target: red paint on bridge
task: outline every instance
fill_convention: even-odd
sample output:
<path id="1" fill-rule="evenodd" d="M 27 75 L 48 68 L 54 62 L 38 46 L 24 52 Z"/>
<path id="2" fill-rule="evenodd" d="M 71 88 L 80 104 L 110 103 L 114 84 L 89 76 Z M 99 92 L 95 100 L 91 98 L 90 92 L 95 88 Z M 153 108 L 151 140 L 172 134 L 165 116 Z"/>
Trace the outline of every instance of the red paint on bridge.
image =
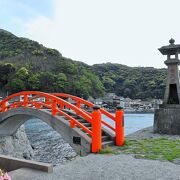
<path id="1" fill-rule="evenodd" d="M 104 109 L 100 108 L 94 108 L 92 113 L 86 111 L 86 109 L 82 109 L 80 106 L 85 105 L 90 108 L 96 107 L 94 104 L 83 99 L 69 94 L 61 93 L 53 93 L 51 94 L 42 92 L 34 91 L 26 91 L 13 94 L 8 97 L 3 99 L 0 103 L 0 114 L 13 108 L 18 108 L 23 107 L 40 109 L 45 108 L 51 110 L 52 115 L 55 116 L 61 115 L 65 117 L 70 120 L 70 127 L 73 128 L 77 126 L 92 137 L 92 145 L 91 152 L 99 152 L 102 148 L 102 124 L 113 131 L 115 135 L 115 145 L 120 146 L 124 145 L 124 127 L 123 118 L 124 114 L 122 110 L 118 108 L 114 116 L 110 113 Z M 65 109 L 72 111 L 77 115 L 81 117 L 91 124 L 92 130 L 85 126 L 80 122 L 66 112 Z M 115 128 L 106 122 L 101 118 L 101 114 L 103 114 L 113 121 L 115 122 Z M 69 98 L 73 103 L 68 102 Z"/>

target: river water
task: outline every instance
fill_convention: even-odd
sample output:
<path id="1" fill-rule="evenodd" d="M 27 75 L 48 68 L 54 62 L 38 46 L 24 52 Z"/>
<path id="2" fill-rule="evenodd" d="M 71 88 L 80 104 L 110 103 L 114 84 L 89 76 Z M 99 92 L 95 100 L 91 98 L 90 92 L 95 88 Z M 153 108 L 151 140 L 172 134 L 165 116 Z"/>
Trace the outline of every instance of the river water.
<path id="1" fill-rule="evenodd" d="M 132 113 L 134 114 L 125 114 L 124 119 L 124 123 L 125 135 L 126 135 L 130 134 L 139 130 L 153 125 L 154 118 L 154 114 L 138 114 Z M 113 121 L 107 118 L 108 117 L 103 116 L 102 118 L 107 122 L 111 124 L 114 128 L 115 125 L 114 122 L 111 122 Z"/>
<path id="2" fill-rule="evenodd" d="M 66 161 L 76 156 L 76 154 L 70 146 L 62 138 L 60 134 L 55 131 L 48 125 L 40 120 L 36 119 L 32 119 L 25 123 L 26 132 L 29 139 L 33 148 L 34 148 L 34 159 L 38 161 L 44 162 L 51 163 L 55 165 Z M 154 115 L 152 114 L 125 114 L 124 123 L 125 121 L 125 135 L 132 133 L 136 131 L 153 125 L 153 121 Z M 105 121 L 110 123 L 113 127 L 114 126 L 113 121 L 105 117 L 102 117 Z"/>

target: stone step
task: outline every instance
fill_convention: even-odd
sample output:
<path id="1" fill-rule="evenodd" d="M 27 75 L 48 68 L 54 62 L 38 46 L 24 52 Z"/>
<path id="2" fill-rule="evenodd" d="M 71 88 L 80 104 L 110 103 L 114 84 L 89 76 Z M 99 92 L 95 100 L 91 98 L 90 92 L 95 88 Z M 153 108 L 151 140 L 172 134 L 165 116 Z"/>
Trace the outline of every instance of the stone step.
<path id="1" fill-rule="evenodd" d="M 108 140 L 110 141 L 106 141 L 102 142 L 102 147 L 103 149 L 107 147 L 107 146 L 111 146 L 114 145 L 114 141 Z"/>
<path id="2" fill-rule="evenodd" d="M 72 115 L 72 112 L 68 111 L 64 111 L 66 114 L 71 115 Z"/>
<path id="3" fill-rule="evenodd" d="M 82 123 L 82 124 L 87 127 L 91 127 L 91 123 L 85 122 Z"/>
<path id="4" fill-rule="evenodd" d="M 81 116 L 74 115 L 71 115 L 72 118 L 73 116 L 73 118 L 78 120 L 83 118 L 79 117 Z"/>
<path id="5" fill-rule="evenodd" d="M 102 136 L 107 136 L 107 132 L 106 134 L 102 129 Z"/>
<path id="6" fill-rule="evenodd" d="M 102 136 L 102 142 L 104 142 L 110 140 L 109 136 Z"/>
<path id="7" fill-rule="evenodd" d="M 76 119 L 81 123 L 86 123 L 87 121 L 85 119 L 81 118 L 80 119 Z"/>

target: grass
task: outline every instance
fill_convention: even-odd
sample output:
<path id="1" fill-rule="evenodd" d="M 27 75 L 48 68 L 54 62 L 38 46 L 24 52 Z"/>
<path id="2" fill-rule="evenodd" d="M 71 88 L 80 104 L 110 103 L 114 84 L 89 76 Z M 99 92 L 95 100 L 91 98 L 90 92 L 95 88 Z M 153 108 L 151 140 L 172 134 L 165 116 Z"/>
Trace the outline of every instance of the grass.
<path id="1" fill-rule="evenodd" d="M 138 158 L 144 158 L 153 159 L 166 160 L 172 162 L 176 159 L 179 158 L 180 158 L 180 140 L 175 140 L 164 138 L 156 138 L 152 139 L 137 140 L 130 140 L 132 141 L 125 140 L 127 141 L 124 146 L 117 149 L 114 153 L 117 154 L 125 153 L 126 154 L 133 154 Z"/>
<path id="2" fill-rule="evenodd" d="M 172 162 L 176 159 L 180 158 L 180 140 L 174 140 L 166 138 L 150 138 L 152 139 L 136 140 L 125 140 L 124 146 L 120 147 L 116 148 L 118 149 L 113 150 L 108 146 L 104 149 L 103 149 L 98 153 L 103 154 L 135 154 L 133 155 L 137 158 L 142 158 L 156 160 L 166 160 Z"/>
<path id="3" fill-rule="evenodd" d="M 114 152 L 110 146 L 107 146 L 98 153 L 100 154 L 110 154 L 114 153 Z"/>

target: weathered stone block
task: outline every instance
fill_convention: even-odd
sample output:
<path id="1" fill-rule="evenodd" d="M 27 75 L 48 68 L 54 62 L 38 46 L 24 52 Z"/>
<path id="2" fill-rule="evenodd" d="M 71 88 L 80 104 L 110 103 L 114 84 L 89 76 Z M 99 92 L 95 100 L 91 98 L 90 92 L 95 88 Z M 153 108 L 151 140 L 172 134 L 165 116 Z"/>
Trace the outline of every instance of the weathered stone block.
<path id="1" fill-rule="evenodd" d="M 153 128 L 155 133 L 169 134 L 176 135 L 180 135 L 180 108 L 179 106 L 177 107 L 166 107 L 158 109 L 155 110 L 154 119 L 154 124 Z"/>

